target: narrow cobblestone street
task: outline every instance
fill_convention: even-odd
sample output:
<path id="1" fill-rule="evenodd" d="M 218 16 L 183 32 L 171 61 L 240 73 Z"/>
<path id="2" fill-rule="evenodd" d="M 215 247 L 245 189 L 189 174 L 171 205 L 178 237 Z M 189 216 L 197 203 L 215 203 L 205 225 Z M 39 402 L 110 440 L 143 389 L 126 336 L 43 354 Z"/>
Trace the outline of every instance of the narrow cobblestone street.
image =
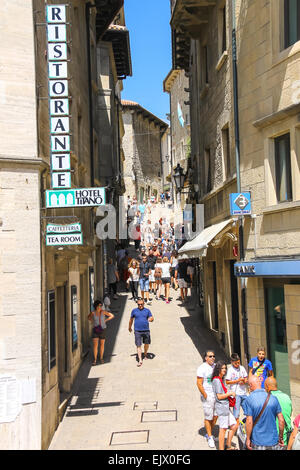
<path id="1" fill-rule="evenodd" d="M 121 293 L 118 300 L 113 301 L 112 308 L 115 318 L 108 326 L 105 354 L 105 364 L 92 367 L 91 353 L 86 357 L 79 374 L 64 416 L 51 443 L 50 450 L 66 449 L 145 450 L 186 450 L 208 449 L 204 434 L 202 409 L 198 390 L 196 384 L 196 369 L 203 361 L 201 356 L 206 347 L 215 348 L 217 359 L 223 359 L 224 355 L 218 347 L 211 334 L 201 324 L 201 315 L 197 309 L 193 308 L 191 300 L 184 306 L 178 299 L 178 291 L 171 290 L 173 301 L 169 304 L 153 299 L 150 309 L 154 316 L 155 321 L 151 324 L 152 343 L 149 350 L 150 359 L 144 360 L 142 367 L 138 368 L 133 333 L 128 332 L 128 324 L 131 311 L 137 305 L 130 299 L 131 295 L 125 292 Z M 213 434 L 218 435 L 217 425 Z"/>

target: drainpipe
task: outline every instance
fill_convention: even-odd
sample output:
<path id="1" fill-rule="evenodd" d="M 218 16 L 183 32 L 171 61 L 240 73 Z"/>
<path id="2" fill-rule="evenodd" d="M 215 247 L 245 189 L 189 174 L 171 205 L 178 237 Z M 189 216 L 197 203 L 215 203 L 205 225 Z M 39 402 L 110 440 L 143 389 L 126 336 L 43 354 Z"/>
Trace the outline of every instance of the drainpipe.
<path id="1" fill-rule="evenodd" d="M 232 51 L 233 73 L 233 84 L 234 106 L 234 116 L 235 138 L 236 173 L 237 177 L 237 192 L 241 193 L 240 166 L 240 144 L 239 121 L 238 96 L 238 84 L 237 61 L 237 52 L 236 29 L 236 0 L 232 0 Z M 241 284 L 241 304 L 242 322 L 243 330 L 244 350 L 247 362 L 248 364 L 250 360 L 249 348 L 248 325 L 248 321 L 246 307 L 246 289 L 245 278 L 240 280 Z M 243 216 L 239 218 L 239 245 L 240 261 L 244 261 L 245 257 L 244 246 Z"/>
<path id="2" fill-rule="evenodd" d="M 89 110 L 89 129 L 90 151 L 90 155 L 91 177 L 91 186 L 94 187 L 94 152 L 93 129 L 93 105 L 92 86 L 91 63 L 90 37 L 90 12 L 91 8 L 97 7 L 89 2 L 86 5 L 86 22 L 87 44 L 87 62 L 88 88 Z"/>

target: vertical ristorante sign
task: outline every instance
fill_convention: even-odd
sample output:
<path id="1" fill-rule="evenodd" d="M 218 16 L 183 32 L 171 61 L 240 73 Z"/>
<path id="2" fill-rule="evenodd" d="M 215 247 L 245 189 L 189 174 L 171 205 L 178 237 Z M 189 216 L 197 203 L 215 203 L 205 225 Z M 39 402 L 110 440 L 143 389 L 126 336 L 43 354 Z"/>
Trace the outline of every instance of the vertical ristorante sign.
<path id="1" fill-rule="evenodd" d="M 71 189 L 70 128 L 69 101 L 68 78 L 68 59 L 67 36 L 67 22 L 66 17 L 67 5 L 46 5 L 47 38 L 48 48 L 47 54 L 48 60 L 49 113 L 50 119 L 50 153 L 51 175 L 51 189 Z"/>

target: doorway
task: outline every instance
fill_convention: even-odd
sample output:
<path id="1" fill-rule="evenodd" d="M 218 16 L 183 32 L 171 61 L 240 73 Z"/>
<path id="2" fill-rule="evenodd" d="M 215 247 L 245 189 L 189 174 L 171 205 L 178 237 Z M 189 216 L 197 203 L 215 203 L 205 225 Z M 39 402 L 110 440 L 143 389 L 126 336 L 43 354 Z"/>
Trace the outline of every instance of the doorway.
<path id="1" fill-rule="evenodd" d="M 68 347 L 69 343 L 68 338 L 68 320 L 67 316 L 68 312 L 67 307 L 67 285 L 57 287 L 57 329 L 58 351 L 58 380 L 59 388 L 61 396 L 61 402 L 64 398 L 64 392 L 66 392 L 65 381 L 66 376 L 68 372 Z"/>
<path id="2" fill-rule="evenodd" d="M 232 337 L 233 342 L 232 344 L 233 348 L 233 352 L 237 353 L 241 358 L 241 352 L 240 329 L 239 314 L 238 291 L 238 282 L 236 277 L 234 273 L 234 268 L 235 260 L 230 260 L 230 271 L 231 293 L 231 300 L 232 322 L 232 331 L 233 339 Z"/>
<path id="3" fill-rule="evenodd" d="M 277 380 L 279 390 L 290 395 L 290 383 L 289 364 L 287 340 L 284 286 L 280 286 L 265 287 L 266 313 L 266 318 L 269 358 L 272 362 L 274 374 Z"/>

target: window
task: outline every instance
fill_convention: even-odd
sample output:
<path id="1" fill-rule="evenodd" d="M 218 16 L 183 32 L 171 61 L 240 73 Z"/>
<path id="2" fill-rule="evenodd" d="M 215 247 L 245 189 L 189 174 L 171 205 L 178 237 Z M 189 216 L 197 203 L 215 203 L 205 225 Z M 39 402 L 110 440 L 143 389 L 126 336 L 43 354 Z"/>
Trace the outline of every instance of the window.
<path id="1" fill-rule="evenodd" d="M 77 291 L 77 286 L 71 286 L 71 315 L 72 335 L 72 351 L 76 349 L 78 346 L 78 309 L 77 304 L 78 306 Z"/>
<path id="2" fill-rule="evenodd" d="M 232 175 L 231 163 L 230 146 L 229 127 L 226 127 L 222 129 L 222 145 L 223 155 L 225 179 L 226 179 Z"/>
<path id="3" fill-rule="evenodd" d="M 204 84 L 206 84 L 209 82 L 208 75 L 208 47 L 206 44 L 203 48 L 202 54 L 203 64 L 203 72 Z"/>
<path id="4" fill-rule="evenodd" d="M 226 36 L 227 31 L 227 27 L 226 8 L 226 2 L 223 7 L 218 10 L 218 48 L 219 56 L 223 56 L 222 55 L 227 49 L 227 34 Z"/>
<path id="5" fill-rule="evenodd" d="M 290 134 L 285 134 L 275 139 L 275 167 L 276 187 L 276 191 L 277 201 L 280 202 L 288 201 L 292 200 L 292 187 L 291 168 L 290 145 Z"/>
<path id="6" fill-rule="evenodd" d="M 300 40 L 300 0 L 284 0 L 284 38 L 285 48 L 287 48 L 295 43 Z"/>
<path id="7" fill-rule="evenodd" d="M 211 162 L 211 155 L 210 148 L 206 148 L 208 149 L 205 149 L 205 166 L 206 184 L 206 192 L 209 193 L 212 189 L 212 181 Z"/>
<path id="8" fill-rule="evenodd" d="M 226 32 L 227 27 L 226 20 L 226 5 L 225 5 L 222 10 L 222 53 L 227 50 Z"/>
<path id="9" fill-rule="evenodd" d="M 219 324 L 218 305 L 218 300 L 217 281 L 217 273 L 216 262 L 212 262 L 213 274 L 213 297 L 214 301 L 213 320 L 213 328 L 214 330 L 218 330 L 219 328 Z"/>
<path id="10" fill-rule="evenodd" d="M 56 324 L 55 313 L 55 291 L 49 291 L 48 294 L 48 362 L 48 366 L 49 372 L 56 364 L 56 327 L 55 322 Z"/>

